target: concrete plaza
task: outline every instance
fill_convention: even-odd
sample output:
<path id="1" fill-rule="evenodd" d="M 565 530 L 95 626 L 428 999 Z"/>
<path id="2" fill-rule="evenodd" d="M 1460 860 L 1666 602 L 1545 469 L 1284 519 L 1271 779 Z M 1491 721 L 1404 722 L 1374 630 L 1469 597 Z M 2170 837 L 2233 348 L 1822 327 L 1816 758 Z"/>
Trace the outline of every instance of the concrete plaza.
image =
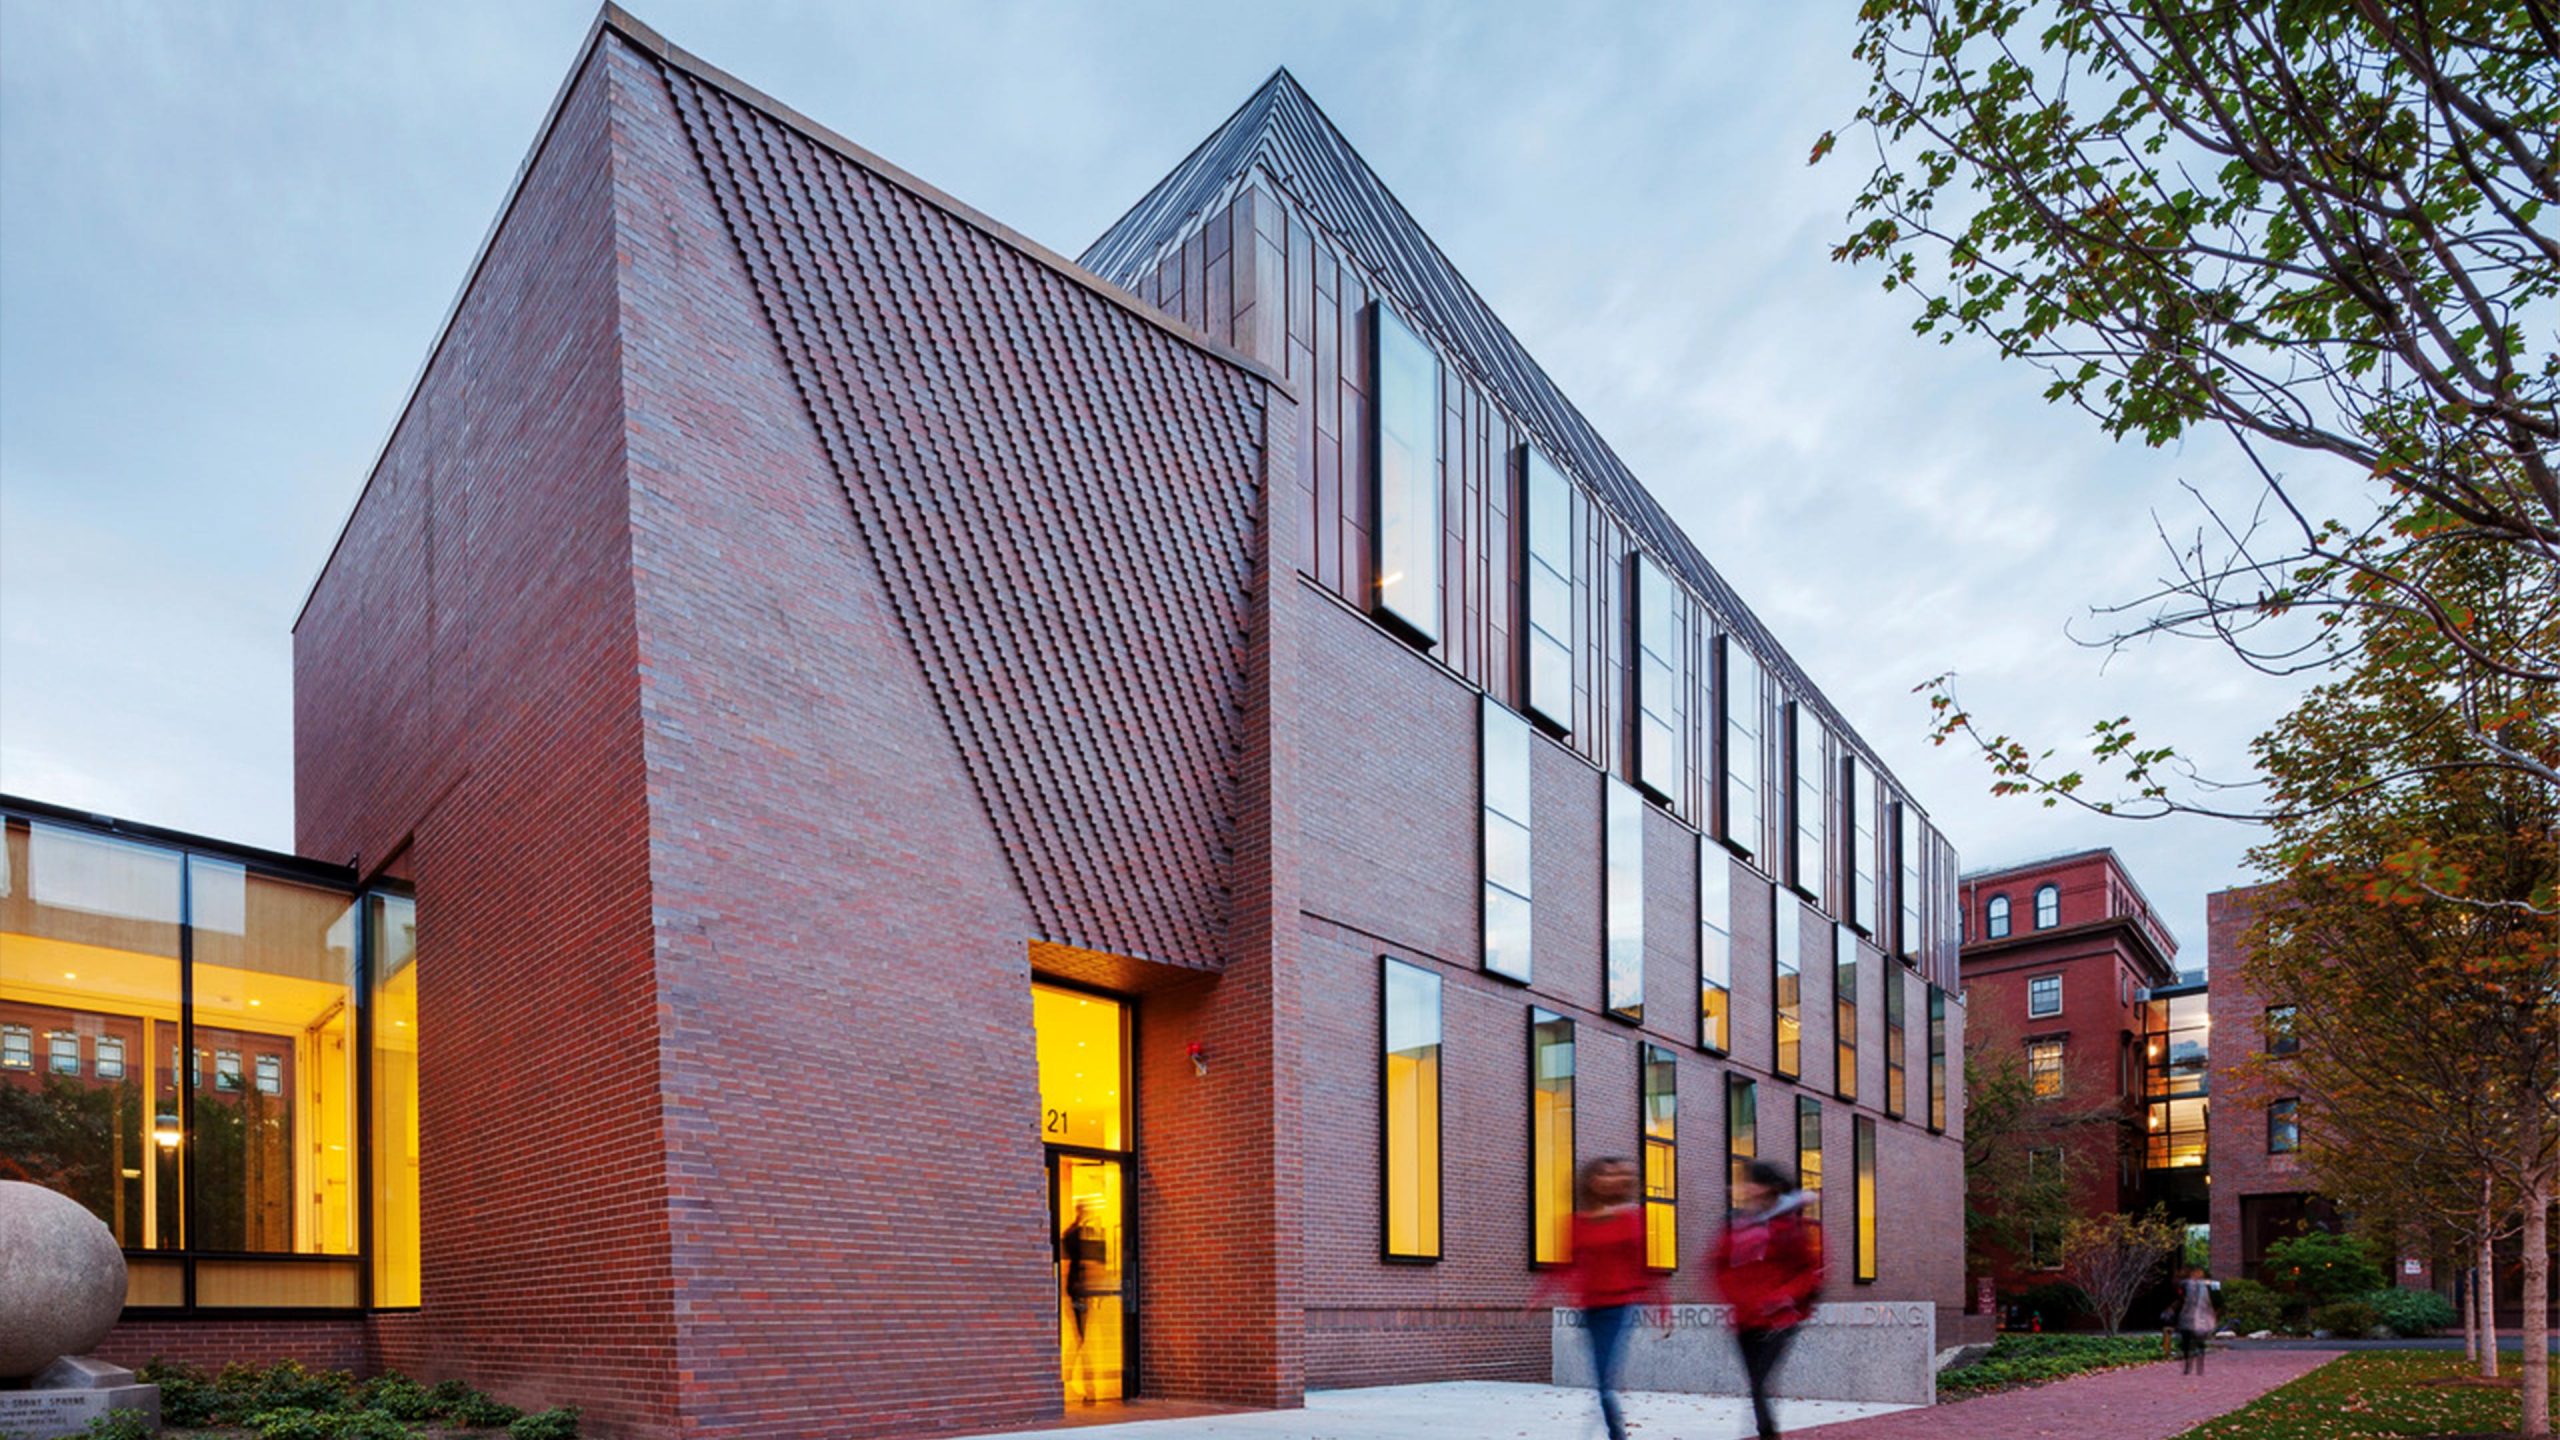
<path id="1" fill-rule="evenodd" d="M 1006 1433 L 1003 1440 L 1068 1437 L 1078 1440 L 1513 1440 L 1579 1440 L 1604 1434 L 1592 1391 L 1546 1385 L 1497 1382 L 1446 1382 L 1428 1384 L 1310 1392 L 1304 1409 L 1091 1424 Z M 1747 1400 L 1735 1397 L 1631 1392 L 1623 1400 L 1630 1425 L 1647 1440 L 1747 1440 L 1756 1434 Z M 1892 1413 L 1909 1407 L 1868 1403 L 1790 1400 L 1779 1403 L 1779 1419 L 1788 1431 Z"/>

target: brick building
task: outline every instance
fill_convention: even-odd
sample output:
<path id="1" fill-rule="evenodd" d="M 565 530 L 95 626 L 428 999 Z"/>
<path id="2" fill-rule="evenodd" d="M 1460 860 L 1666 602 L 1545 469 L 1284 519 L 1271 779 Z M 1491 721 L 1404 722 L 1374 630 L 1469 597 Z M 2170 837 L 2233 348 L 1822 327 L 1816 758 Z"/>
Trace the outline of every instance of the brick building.
<path id="1" fill-rule="evenodd" d="M 297 841 L 336 885 L 353 1014 L 354 1229 L 298 1236 L 269 1266 L 344 1277 L 240 1306 L 200 1283 L 130 1312 L 117 1353 L 283 1354 L 465 1377 L 516 1399 L 578 1403 L 603 1435 L 910 1435 L 1044 1418 L 1071 1398 L 1141 1393 L 1287 1406 L 1311 1386 L 1546 1375 L 1548 1328 L 1519 1307 L 1559 1248 L 1578 1161 L 1639 1155 L 1656 1259 L 1687 1296 L 1739 1157 L 1772 1156 L 1822 1181 L 1837 1297 L 1961 1306 L 1961 1108 L 1955 856 L 1897 781 L 1285 74 L 1278 74 L 1075 263 L 1044 250 L 607 9 L 564 87 L 295 628 Z M 204 920 L 186 889 L 152 911 L 183 971 Z M 149 1262 L 216 1274 L 183 1235 Z M 29 836 L 81 828 L 28 809 Z"/>
<path id="2" fill-rule="evenodd" d="M 2142 1209 L 2157 1201 L 2203 1222 L 2207 1108 L 2202 983 L 2182 984 L 2175 962 L 2178 944 L 2114 851 L 2096 848 L 1961 877 L 1961 976 L 1975 1043 L 2017 1047 L 2036 1101 L 2051 1107 L 2052 1123 L 2020 1139 L 2034 1165 L 2056 1165 L 2069 1177 L 2073 1211 L 2084 1215 Z M 2058 1234 L 2031 1237 L 2029 1254 L 2006 1256 L 1996 1275 L 2008 1289 L 2034 1283 L 2059 1262 Z"/>

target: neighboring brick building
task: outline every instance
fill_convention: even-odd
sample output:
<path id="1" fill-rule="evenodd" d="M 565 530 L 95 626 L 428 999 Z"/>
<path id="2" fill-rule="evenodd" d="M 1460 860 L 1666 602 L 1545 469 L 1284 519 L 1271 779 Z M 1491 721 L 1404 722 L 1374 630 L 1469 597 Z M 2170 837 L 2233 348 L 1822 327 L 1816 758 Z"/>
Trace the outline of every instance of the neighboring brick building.
<path id="1" fill-rule="evenodd" d="M 607 10 L 558 101 L 295 630 L 298 842 L 368 906 L 355 949 L 367 1194 L 345 1302 L 226 1310 L 199 1290 L 128 1320 L 114 1349 L 234 1357 L 273 1343 L 581 1406 L 599 1436 L 914 1435 L 1054 1417 L 1065 1393 L 1144 1393 L 1286 1406 L 1309 1386 L 1546 1375 L 1549 1329 L 1519 1309 L 1561 1229 L 1578 1160 L 1641 1155 L 1657 1256 L 1685 1296 L 1744 1152 L 1820 1174 L 1838 1298 L 1961 1305 L 1961 1112 L 1955 856 L 1910 797 L 1285 74 L 1277 75 L 1075 265 L 1036 246 Z M 210 924 L 180 895 L 172 934 Z"/>
<path id="2" fill-rule="evenodd" d="M 2061 1162 L 2073 1180 L 2074 1211 L 2084 1214 L 2137 1210 L 2158 1199 L 2203 1221 L 2204 1079 L 2200 1035 L 2165 1035 L 2173 1005 L 2182 1020 L 2202 997 L 2180 1001 L 2177 943 L 2112 849 L 2095 849 L 1965 875 L 1960 882 L 1963 928 L 1961 971 L 1976 1043 L 2017 1046 L 2037 1095 L 2067 1121 L 2021 1140 L 2037 1163 Z M 2033 1239 L 2031 1254 L 2007 1257 L 1997 1276 L 2007 1288 L 2033 1283 L 2058 1262 L 2058 1234 Z"/>

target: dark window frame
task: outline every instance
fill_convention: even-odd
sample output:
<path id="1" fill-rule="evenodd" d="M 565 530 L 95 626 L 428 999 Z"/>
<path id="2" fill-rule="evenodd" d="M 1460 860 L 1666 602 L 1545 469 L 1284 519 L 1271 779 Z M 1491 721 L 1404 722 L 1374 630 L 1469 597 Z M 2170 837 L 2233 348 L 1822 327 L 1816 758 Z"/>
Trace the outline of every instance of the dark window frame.
<path id="1" fill-rule="evenodd" d="M 1641 1026 L 1644 1016 L 1644 965 L 1645 849 L 1643 835 L 1647 802 L 1633 784 L 1615 776 L 1605 776 L 1603 810 L 1604 1012 L 1612 1019 Z M 1631 959 L 1631 974 L 1621 974 L 1620 957 Z M 1631 931 L 1621 933 L 1621 921 L 1632 924 Z M 1622 860 L 1632 868 L 1622 870 Z"/>
<path id="2" fill-rule="evenodd" d="M 2057 1018 L 2063 1013 L 2064 993 L 2063 976 L 2059 971 L 2030 976 L 2027 983 L 2028 1019 Z M 2039 1008 L 2038 996 L 2041 989 L 2049 980 L 2052 999 L 2051 1008 Z"/>
<path id="3" fill-rule="evenodd" d="M 2010 897 L 2003 892 L 1988 898 L 1985 908 L 1986 927 L 1985 938 L 1989 940 L 2008 938 L 2012 932 Z"/>
<path id="4" fill-rule="evenodd" d="M 1742 1206 L 1743 1164 L 1759 1157 L 1757 1113 L 1757 1082 L 1747 1076 L 1726 1072 L 1726 1156 L 1728 1163 L 1728 1208 L 1739 1210 Z"/>
<path id="5" fill-rule="evenodd" d="M 1885 1077 L 1884 1113 L 1891 1118 L 1901 1119 L 1906 1115 L 1908 1086 L 1909 1012 L 1906 977 L 1898 967 L 1887 966 L 1883 973 L 1885 1008 Z"/>
<path id="6" fill-rule="evenodd" d="M 1860 1054 L 1859 957 L 1860 936 L 1845 922 L 1835 922 L 1833 968 L 1835 1062 L 1834 1093 L 1837 1098 L 1854 1103 L 1859 1095 L 1858 1063 Z"/>
<path id="7" fill-rule="evenodd" d="M 1446 1246 L 1445 1122 L 1446 1112 L 1445 1051 L 1445 980 L 1436 968 L 1382 954 L 1379 970 L 1380 1030 L 1378 1113 L 1379 1117 L 1379 1252 L 1382 1262 L 1398 1265 L 1432 1265 L 1442 1260 Z M 1433 1073 L 1433 1143 L 1430 1161 L 1434 1177 L 1433 1248 L 1428 1252 L 1400 1252 L 1394 1249 L 1391 1184 L 1393 1111 L 1387 1072 L 1392 1056 L 1394 977 L 1399 967 L 1430 981 L 1434 1008 Z"/>
<path id="8" fill-rule="evenodd" d="M 1746 857 L 1756 857 L 1767 848 L 1767 673 L 1754 654 L 1729 630 L 1717 636 L 1716 709 L 1722 729 L 1716 810 L 1718 837 L 1729 848 Z M 1736 814 L 1737 792 L 1749 795 L 1749 815 Z M 1747 768 L 1750 783 L 1742 785 L 1737 777 Z"/>
<path id="9" fill-rule="evenodd" d="M 1436 349 L 1384 299 L 1371 301 L 1370 359 L 1373 388 L 1369 413 L 1371 595 L 1366 610 L 1408 641 L 1426 650 L 1438 646 L 1444 577 L 1440 552 L 1446 528 L 1439 456 L 1444 365 Z M 1389 398 L 1390 347 L 1407 340 L 1430 360 L 1428 436 L 1416 458 L 1427 475 L 1409 486 L 1400 504 L 1420 504 L 1427 515 L 1413 557 L 1388 555 L 1388 418 L 1395 407 Z M 1422 583 L 1390 600 L 1388 583 L 1408 578 Z M 1428 575 L 1406 575 L 1427 565 Z"/>
<path id="10" fill-rule="evenodd" d="M 1928 987 L 1927 1013 L 1928 1033 L 1927 1055 L 1929 1095 L 1927 1128 L 1933 1133 L 1944 1133 L 1947 1125 L 1947 1035 L 1946 1018 L 1947 994 L 1944 988 L 1933 982 Z"/>
<path id="11" fill-rule="evenodd" d="M 2033 895 L 2033 929 L 2038 930 L 2052 929 L 2059 925 L 2059 886 L 2051 882 L 2038 886 Z"/>
<path id="12" fill-rule="evenodd" d="M 2284 1057 L 2299 1054 L 2300 1038 L 2298 1031 L 2298 1005 L 2290 1003 L 2268 1005 L 2262 1018 L 2261 1029 L 2265 1053 L 2271 1057 Z M 2283 1019 L 2279 1022 L 2278 1017 L 2281 1012 Z"/>
<path id="13" fill-rule="evenodd" d="M 1480 969 L 1485 973 L 1524 985 L 1532 983 L 1535 969 L 1534 929 L 1523 938 L 1527 953 L 1518 972 L 1496 965 L 1493 941 L 1493 918 L 1498 894 L 1518 903 L 1523 911 L 1534 917 L 1534 773 L 1538 741 L 1530 723 L 1488 695 L 1481 698 L 1479 733 L 1479 905 Z M 1522 747 L 1523 788 L 1519 815 L 1513 816 L 1494 802 L 1492 758 L 1497 726 L 1517 732 Z M 1493 838 L 1497 819 L 1517 825 L 1524 833 L 1523 850 L 1528 872 L 1522 878 L 1525 889 L 1517 890 L 1493 877 Z"/>
<path id="14" fill-rule="evenodd" d="M 2285 1097 L 2269 1101 L 2267 1109 L 2267 1154 L 2272 1155 L 2297 1154 L 2301 1149 L 2299 1097 Z"/>
<path id="15" fill-rule="evenodd" d="M 1638 1172 L 1647 1247 L 1646 1268 L 1659 1274 L 1678 1270 L 1678 1224 L 1677 1053 L 1669 1047 L 1645 1040 L 1638 1046 L 1638 1119 L 1639 1147 Z M 1665 1265 L 1652 1261 L 1651 1243 L 1657 1208 L 1668 1213 L 1672 1229 L 1671 1264 Z M 1653 1106 L 1657 1072 L 1667 1077 L 1670 1087 L 1663 1093 L 1672 1108 L 1669 1133 L 1655 1136 Z M 1652 1182 L 1652 1156 L 1657 1147 L 1667 1153 L 1666 1172 L 1670 1178 L 1669 1191 L 1657 1195 Z"/>
<path id="16" fill-rule="evenodd" d="M 1579 1038 L 1575 1019 L 1534 1005 L 1529 1007 L 1526 1122 L 1529 1145 L 1529 1163 L 1525 1168 L 1529 1196 L 1527 1261 L 1531 1270 L 1554 1269 L 1571 1263 L 1569 1253 L 1550 1260 L 1540 1259 L 1539 1247 L 1543 1232 L 1557 1222 L 1569 1227 L 1578 1185 L 1578 1122 Z M 1549 1025 L 1562 1026 L 1563 1046 L 1573 1054 L 1573 1068 L 1562 1090 L 1569 1097 L 1564 1132 L 1565 1149 L 1561 1158 L 1567 1193 L 1564 1212 L 1545 1225 L 1540 1207 L 1546 1200 L 1539 1184 L 1537 1161 L 1540 1132 L 1536 1100 L 1542 1083 L 1540 1029 Z"/>
<path id="17" fill-rule="evenodd" d="M 1802 1072 L 1802 994 L 1801 959 L 1802 901 L 1785 885 L 1772 885 L 1772 959 L 1773 1047 L 1771 1073 L 1781 1079 L 1798 1080 Z M 1794 1031 L 1795 1058 L 1791 1064 L 1788 1057 L 1789 1029 Z"/>
<path id="18" fill-rule="evenodd" d="M 1520 522 L 1520 690 L 1523 713 L 1555 734 L 1571 734 L 1573 727 L 1573 686 L 1576 651 L 1572 626 L 1574 484 L 1565 472 L 1532 443 L 1519 446 L 1521 483 Z M 1561 688 L 1553 695 L 1540 685 L 1540 654 L 1561 653 L 1560 671 L 1552 677 Z M 1551 536 L 1543 533 L 1542 517 L 1562 520 L 1562 534 Z M 1561 617 L 1541 614 L 1562 605 Z"/>
<path id="19" fill-rule="evenodd" d="M 1853 1116 L 1853 1182 L 1852 1187 L 1853 1285 L 1873 1284 L 1878 1278 L 1879 1220 L 1882 1194 L 1877 1153 L 1877 1128 L 1875 1118 L 1864 1114 Z"/>
<path id="20" fill-rule="evenodd" d="M 1797 1153 L 1796 1182 L 1800 1191 L 1809 1197 L 1806 1204 L 1809 1220 L 1817 1226 L 1821 1226 L 1825 1169 L 1822 1103 L 1817 1097 L 1799 1094 L 1797 1100 L 1796 1149 Z M 1805 1140 L 1809 1132 L 1812 1138 L 1810 1146 Z"/>
<path id="21" fill-rule="evenodd" d="M 1700 920 L 1699 946 L 1700 1022 L 1698 1048 L 1716 1055 L 1729 1054 L 1732 1036 L 1732 869 L 1728 853 L 1703 833 L 1698 837 L 1697 874 Z M 1721 923 L 1709 917 L 1720 910 Z"/>

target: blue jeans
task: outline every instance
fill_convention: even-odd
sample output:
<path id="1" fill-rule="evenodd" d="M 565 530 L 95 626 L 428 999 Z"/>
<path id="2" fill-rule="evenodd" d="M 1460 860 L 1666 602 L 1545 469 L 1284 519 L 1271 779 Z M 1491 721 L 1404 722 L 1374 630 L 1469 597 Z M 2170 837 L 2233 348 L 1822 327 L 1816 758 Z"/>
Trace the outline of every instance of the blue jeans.
<path id="1" fill-rule="evenodd" d="M 1637 1315 L 1637 1307 L 1630 1305 L 1592 1307 L 1582 1312 L 1583 1325 L 1591 1350 L 1594 1377 L 1601 1409 L 1611 1440 L 1626 1440 L 1626 1431 L 1616 1396 L 1617 1381 L 1627 1335 Z"/>

